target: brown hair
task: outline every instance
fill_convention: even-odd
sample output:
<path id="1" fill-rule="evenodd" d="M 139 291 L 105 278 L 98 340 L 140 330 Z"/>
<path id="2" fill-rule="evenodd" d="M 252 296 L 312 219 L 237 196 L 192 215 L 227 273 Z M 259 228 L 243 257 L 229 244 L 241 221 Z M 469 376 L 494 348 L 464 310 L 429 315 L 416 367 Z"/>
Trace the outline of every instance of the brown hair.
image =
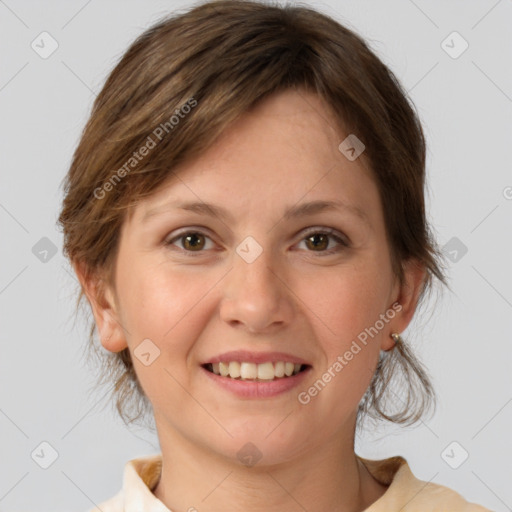
<path id="1" fill-rule="evenodd" d="M 333 19 L 306 6 L 282 6 L 242 0 L 219 0 L 196 5 L 187 11 L 164 19 L 145 31 L 128 49 L 109 76 L 96 100 L 65 180 L 65 195 L 59 221 L 64 233 L 64 253 L 70 260 L 82 264 L 89 275 L 96 277 L 100 293 L 105 285 L 114 286 L 114 270 L 121 225 L 138 201 L 152 194 L 173 175 L 173 167 L 210 147 L 227 126 L 268 95 L 291 88 L 301 88 L 318 94 L 332 110 L 341 127 L 347 128 L 367 146 L 363 155 L 369 163 L 380 193 L 394 272 L 403 280 L 403 263 L 410 258 L 416 258 L 427 269 L 427 277 L 420 295 L 420 302 L 436 277 L 446 285 L 441 265 L 441 255 L 435 247 L 426 218 L 424 202 L 425 174 L 425 140 L 419 120 L 398 80 L 359 36 Z M 435 398 L 428 376 L 405 343 L 399 343 L 394 350 L 382 353 L 375 375 L 360 405 L 358 419 L 365 415 L 401 423 L 417 421 Z M 102 381 L 113 381 L 117 410 L 128 423 L 141 416 L 150 404 L 137 380 L 129 350 L 103 354 Z M 405 400 L 395 413 L 385 412 L 386 396 L 396 405 L 396 399 L 387 395 L 391 380 L 404 377 Z M 155 143 L 143 158 L 136 150 Z M 94 347 L 94 320 L 90 330 L 90 347 Z M 77 302 L 77 308 L 85 294 L 81 288 Z"/>

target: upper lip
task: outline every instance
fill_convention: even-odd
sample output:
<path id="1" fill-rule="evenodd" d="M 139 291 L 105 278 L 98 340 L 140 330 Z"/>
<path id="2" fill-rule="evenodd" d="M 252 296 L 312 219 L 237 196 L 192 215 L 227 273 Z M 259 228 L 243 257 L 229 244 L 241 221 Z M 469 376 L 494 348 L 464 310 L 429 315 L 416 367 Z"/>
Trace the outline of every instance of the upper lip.
<path id="1" fill-rule="evenodd" d="M 226 362 L 236 361 L 241 362 L 248 362 L 258 364 L 267 362 L 271 362 L 273 363 L 281 361 L 286 362 L 291 362 L 295 364 L 299 364 L 308 365 L 309 363 L 303 359 L 294 355 L 282 352 L 256 352 L 244 350 L 237 350 L 235 351 L 229 351 L 213 357 L 204 362 L 204 364 Z"/>

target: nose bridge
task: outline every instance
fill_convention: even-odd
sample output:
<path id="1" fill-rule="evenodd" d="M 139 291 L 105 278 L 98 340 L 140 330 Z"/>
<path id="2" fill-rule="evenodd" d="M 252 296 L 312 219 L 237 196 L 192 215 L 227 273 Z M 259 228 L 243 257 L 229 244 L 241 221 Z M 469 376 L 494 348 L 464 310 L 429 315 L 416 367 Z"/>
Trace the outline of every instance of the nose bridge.
<path id="1" fill-rule="evenodd" d="M 271 250 L 265 249 L 252 237 L 247 237 L 238 246 L 234 255 L 232 268 L 226 278 L 222 301 L 221 314 L 224 320 L 233 323 L 243 323 L 250 331 L 264 329 L 276 323 L 288 322 L 291 309 L 285 286 L 277 272 L 274 258 Z"/>

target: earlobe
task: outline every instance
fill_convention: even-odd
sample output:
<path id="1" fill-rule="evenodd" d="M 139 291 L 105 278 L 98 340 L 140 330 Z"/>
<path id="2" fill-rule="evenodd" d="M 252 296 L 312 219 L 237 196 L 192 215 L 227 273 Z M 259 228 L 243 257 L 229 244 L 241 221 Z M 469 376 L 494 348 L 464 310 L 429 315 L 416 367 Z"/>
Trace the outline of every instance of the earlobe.
<path id="1" fill-rule="evenodd" d="M 118 318 L 117 308 L 112 291 L 100 277 L 87 271 L 84 264 L 80 263 L 73 263 L 73 267 L 90 305 L 95 321 L 100 340 L 104 348 L 111 352 L 119 352 L 127 347 L 126 337 Z"/>

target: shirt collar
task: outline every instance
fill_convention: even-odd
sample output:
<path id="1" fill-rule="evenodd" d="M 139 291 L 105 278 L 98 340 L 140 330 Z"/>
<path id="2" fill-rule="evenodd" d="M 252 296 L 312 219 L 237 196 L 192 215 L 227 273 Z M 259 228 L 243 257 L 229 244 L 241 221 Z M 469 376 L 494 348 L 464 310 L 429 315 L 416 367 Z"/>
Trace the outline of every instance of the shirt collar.
<path id="1" fill-rule="evenodd" d="M 123 487 L 124 495 L 124 512 L 171 512 L 160 500 L 156 498 L 152 491 L 156 486 L 160 477 L 162 465 L 162 455 L 159 454 L 136 459 L 133 459 L 126 463 L 124 473 Z"/>

